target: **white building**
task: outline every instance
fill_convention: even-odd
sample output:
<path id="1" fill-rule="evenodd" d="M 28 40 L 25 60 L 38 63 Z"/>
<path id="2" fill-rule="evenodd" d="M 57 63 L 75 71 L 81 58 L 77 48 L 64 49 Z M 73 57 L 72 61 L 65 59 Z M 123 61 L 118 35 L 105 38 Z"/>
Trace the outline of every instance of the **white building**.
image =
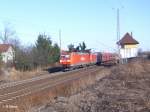
<path id="1" fill-rule="evenodd" d="M 15 55 L 15 52 L 12 46 L 13 45 L 7 44 L 0 44 L 0 52 L 2 60 L 4 63 L 8 63 L 9 62 L 13 63 Z"/>
<path id="2" fill-rule="evenodd" d="M 119 45 L 120 51 L 119 49 L 120 57 L 123 59 L 125 59 L 137 57 L 138 53 L 138 46 L 139 42 L 135 40 L 132 36 L 132 32 L 131 35 L 128 33 L 126 33 L 120 41 L 116 43 Z"/>

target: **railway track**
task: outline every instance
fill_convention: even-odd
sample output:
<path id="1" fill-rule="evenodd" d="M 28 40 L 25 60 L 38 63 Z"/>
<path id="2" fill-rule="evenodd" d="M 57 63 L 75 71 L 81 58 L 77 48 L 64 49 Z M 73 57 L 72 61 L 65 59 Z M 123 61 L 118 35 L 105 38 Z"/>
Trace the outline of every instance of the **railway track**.
<path id="1" fill-rule="evenodd" d="M 42 92 L 44 90 L 51 90 L 49 89 L 56 87 L 54 86 L 60 85 L 64 83 L 66 83 L 70 81 L 76 80 L 80 78 L 85 77 L 85 76 L 93 73 L 101 69 L 103 67 L 93 66 L 90 67 L 86 68 L 79 69 L 81 70 L 77 70 L 66 72 L 55 73 L 57 74 L 52 76 L 50 74 L 37 77 L 34 78 L 21 81 L 14 82 L 7 84 L 1 85 L 0 88 L 0 104 L 9 104 L 10 102 L 14 102 L 16 99 L 24 97 L 28 95 L 34 95 L 36 93 Z"/>

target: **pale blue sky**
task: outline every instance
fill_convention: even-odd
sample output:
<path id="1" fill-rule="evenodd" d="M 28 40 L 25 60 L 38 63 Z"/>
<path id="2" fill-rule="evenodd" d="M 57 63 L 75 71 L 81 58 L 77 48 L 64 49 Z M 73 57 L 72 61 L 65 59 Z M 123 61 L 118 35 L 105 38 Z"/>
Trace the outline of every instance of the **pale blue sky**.
<path id="1" fill-rule="evenodd" d="M 10 22 L 12 25 L 21 41 L 25 44 L 34 44 L 37 38 L 37 35 L 44 32 L 50 35 L 53 41 L 59 43 L 58 34 L 60 28 L 62 32 L 62 48 L 66 48 L 68 44 L 72 43 L 76 45 L 80 42 L 85 41 L 88 47 L 96 50 L 105 51 L 109 51 L 115 49 L 116 37 L 116 10 L 119 6 L 120 10 L 120 34 L 121 38 L 126 32 L 133 32 L 133 37 L 141 43 L 139 47 L 145 50 L 150 50 L 150 44 L 149 46 L 150 36 L 150 0 L 0 0 L 0 31 L 2 31 L 4 26 L 4 22 Z"/>

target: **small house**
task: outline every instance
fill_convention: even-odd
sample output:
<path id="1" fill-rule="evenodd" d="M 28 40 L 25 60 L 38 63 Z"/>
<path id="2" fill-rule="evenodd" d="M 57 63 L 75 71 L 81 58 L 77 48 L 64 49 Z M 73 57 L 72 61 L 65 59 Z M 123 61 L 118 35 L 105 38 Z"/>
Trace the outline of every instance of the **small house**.
<path id="1" fill-rule="evenodd" d="M 15 55 L 15 52 L 13 47 L 11 46 L 13 45 L 7 44 L 0 44 L 0 52 L 2 60 L 2 62 L 7 63 L 13 63 Z"/>
<path id="2" fill-rule="evenodd" d="M 132 32 L 131 35 L 128 33 L 126 33 L 121 40 L 120 40 L 116 43 L 120 46 L 119 47 L 120 58 L 125 59 L 137 57 L 138 53 L 138 46 L 139 42 L 132 37 Z"/>

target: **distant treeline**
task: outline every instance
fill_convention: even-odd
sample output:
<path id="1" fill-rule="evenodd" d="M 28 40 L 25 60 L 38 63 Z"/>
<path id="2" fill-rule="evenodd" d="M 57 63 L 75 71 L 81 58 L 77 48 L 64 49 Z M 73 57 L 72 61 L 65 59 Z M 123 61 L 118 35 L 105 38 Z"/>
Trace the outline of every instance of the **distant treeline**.
<path id="1" fill-rule="evenodd" d="M 86 46 L 85 42 L 81 42 L 83 43 L 79 43 L 79 45 L 75 47 L 73 44 L 69 44 L 68 47 L 68 51 L 71 52 L 90 52 L 91 49 L 86 49 L 87 46 Z"/>
<path id="2" fill-rule="evenodd" d="M 2 58 L 0 55 L 0 67 L 4 66 L 8 67 L 9 66 L 14 66 L 17 70 L 24 71 L 36 69 L 38 67 L 43 67 L 54 64 L 55 63 L 59 61 L 60 51 L 60 49 L 57 43 L 52 43 L 51 37 L 45 34 L 39 34 L 37 39 L 34 45 L 28 45 L 26 46 L 21 43 L 18 38 L 13 38 L 15 37 L 13 33 L 13 35 L 6 35 L 7 34 L 11 34 L 9 30 L 9 33 L 6 29 L 4 35 L 0 35 L 0 38 L 3 44 L 11 44 L 13 47 L 15 51 L 14 61 L 10 63 L 5 64 L 2 62 Z"/>

